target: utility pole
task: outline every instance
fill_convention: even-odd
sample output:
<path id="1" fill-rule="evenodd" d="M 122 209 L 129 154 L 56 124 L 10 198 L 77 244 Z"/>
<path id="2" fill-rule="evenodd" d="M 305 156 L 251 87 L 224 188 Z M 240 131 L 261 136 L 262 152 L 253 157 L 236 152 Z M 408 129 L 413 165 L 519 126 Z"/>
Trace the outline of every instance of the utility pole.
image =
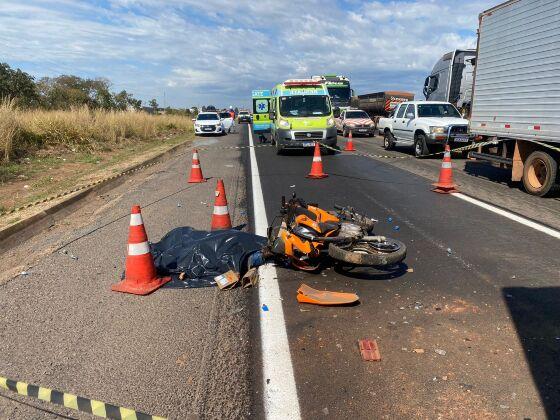
<path id="1" fill-rule="evenodd" d="M 166 109 L 167 105 L 166 107 L 166 92 L 164 89 L 164 104 L 163 108 Z"/>

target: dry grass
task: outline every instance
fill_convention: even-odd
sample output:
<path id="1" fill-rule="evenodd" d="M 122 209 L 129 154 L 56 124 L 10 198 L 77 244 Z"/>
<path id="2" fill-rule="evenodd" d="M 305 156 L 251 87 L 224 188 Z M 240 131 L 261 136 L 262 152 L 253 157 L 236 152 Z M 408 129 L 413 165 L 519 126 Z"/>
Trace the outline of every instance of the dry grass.
<path id="1" fill-rule="evenodd" d="M 0 103 L 0 163 L 31 154 L 36 150 L 51 147 L 61 147 L 74 151 L 80 150 L 85 151 L 110 150 L 124 140 L 148 141 L 169 133 L 187 133 L 193 131 L 193 125 L 191 120 L 185 116 L 173 115 L 151 115 L 144 112 L 132 112 L 91 110 L 86 107 L 70 110 L 50 111 L 38 109 L 34 110 L 19 110 L 11 100 L 5 100 Z"/>

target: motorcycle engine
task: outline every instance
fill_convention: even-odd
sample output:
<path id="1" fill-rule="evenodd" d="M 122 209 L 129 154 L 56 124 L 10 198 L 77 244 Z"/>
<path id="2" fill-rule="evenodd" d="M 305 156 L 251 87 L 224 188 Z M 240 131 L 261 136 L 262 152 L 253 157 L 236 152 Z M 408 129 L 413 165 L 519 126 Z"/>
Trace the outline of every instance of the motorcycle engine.
<path id="1" fill-rule="evenodd" d="M 363 236 L 362 228 L 360 226 L 353 223 L 347 222 L 341 222 L 340 225 L 340 229 L 337 236 L 344 237 L 358 238 L 362 236 Z"/>

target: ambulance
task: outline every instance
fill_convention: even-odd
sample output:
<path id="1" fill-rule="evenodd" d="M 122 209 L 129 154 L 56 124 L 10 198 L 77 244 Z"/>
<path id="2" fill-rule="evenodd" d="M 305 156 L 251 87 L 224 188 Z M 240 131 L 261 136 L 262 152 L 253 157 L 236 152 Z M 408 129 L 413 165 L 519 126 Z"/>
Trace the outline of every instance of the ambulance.
<path id="1" fill-rule="evenodd" d="M 290 79 L 277 85 L 271 90 L 270 111 L 269 116 L 271 123 L 271 139 L 279 154 L 288 149 L 300 149 L 313 148 L 316 142 L 333 147 L 337 144 L 337 134 L 331 101 L 328 90 L 319 78 L 312 79 Z M 326 149 L 330 154 L 333 150 Z"/>

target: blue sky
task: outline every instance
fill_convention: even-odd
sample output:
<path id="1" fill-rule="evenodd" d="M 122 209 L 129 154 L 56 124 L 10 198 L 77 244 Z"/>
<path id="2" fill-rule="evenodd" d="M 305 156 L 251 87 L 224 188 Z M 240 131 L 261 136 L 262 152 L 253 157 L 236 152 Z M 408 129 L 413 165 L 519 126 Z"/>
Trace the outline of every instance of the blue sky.
<path id="1" fill-rule="evenodd" d="M 38 77 L 74 74 L 85 77 L 105 77 L 111 80 L 115 90 L 125 89 L 146 102 L 154 96 L 159 102 L 175 107 L 209 104 L 246 106 L 252 89 L 267 88 L 288 78 L 330 73 L 348 75 L 357 94 L 391 89 L 406 90 L 420 94 L 424 79 L 440 56 L 451 49 L 475 47 L 478 13 L 501 2 L 497 0 L 411 0 L 405 1 L 307 0 L 290 1 L 276 0 L 165 0 L 0 0 L 0 60 Z"/>

